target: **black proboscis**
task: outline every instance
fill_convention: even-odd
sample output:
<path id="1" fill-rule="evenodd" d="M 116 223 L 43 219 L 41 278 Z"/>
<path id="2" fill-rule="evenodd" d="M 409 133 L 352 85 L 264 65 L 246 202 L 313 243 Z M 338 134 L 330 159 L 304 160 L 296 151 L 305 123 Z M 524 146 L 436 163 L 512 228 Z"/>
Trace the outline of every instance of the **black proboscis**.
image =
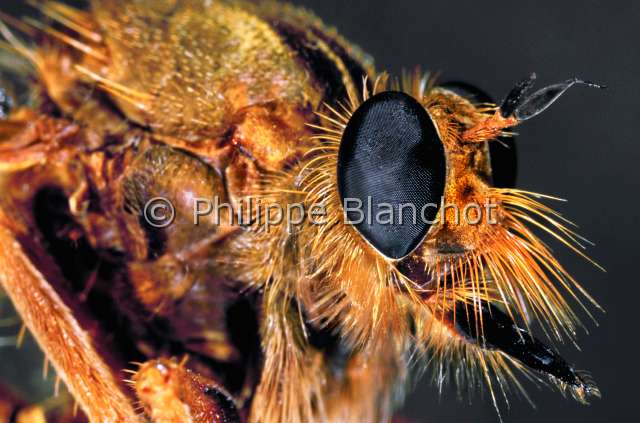
<path id="1" fill-rule="evenodd" d="M 576 370 L 551 348 L 532 336 L 528 331 L 520 327 L 505 313 L 497 307 L 486 302 L 480 302 L 477 312 L 472 305 L 457 304 L 455 315 L 455 327 L 470 341 L 476 343 L 485 349 L 502 351 L 532 369 L 550 376 L 575 388 L 582 388 L 588 394 L 597 392 L 597 388 L 589 381 L 584 379 L 584 373 Z"/>

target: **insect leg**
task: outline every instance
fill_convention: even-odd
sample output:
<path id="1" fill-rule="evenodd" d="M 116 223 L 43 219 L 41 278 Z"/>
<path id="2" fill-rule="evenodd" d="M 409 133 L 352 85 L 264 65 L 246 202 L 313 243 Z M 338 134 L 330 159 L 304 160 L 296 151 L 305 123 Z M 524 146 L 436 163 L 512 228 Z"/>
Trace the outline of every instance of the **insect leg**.
<path id="1" fill-rule="evenodd" d="M 131 382 L 148 416 L 155 422 L 213 423 L 240 423 L 240 416 L 233 400 L 218 383 L 193 372 L 185 367 L 186 363 L 168 359 L 150 360 L 142 365 Z"/>
<path id="2" fill-rule="evenodd" d="M 92 422 L 137 422 L 138 418 L 112 372 L 97 351 L 90 334 L 85 331 L 61 296 L 60 291 L 53 288 L 27 254 L 22 242 L 18 242 L 14 233 L 11 229 L 12 223 L 0 209 L 0 282 L 25 324 L 45 353 L 68 388 Z M 42 253 L 29 249 L 32 255 L 44 260 Z"/>

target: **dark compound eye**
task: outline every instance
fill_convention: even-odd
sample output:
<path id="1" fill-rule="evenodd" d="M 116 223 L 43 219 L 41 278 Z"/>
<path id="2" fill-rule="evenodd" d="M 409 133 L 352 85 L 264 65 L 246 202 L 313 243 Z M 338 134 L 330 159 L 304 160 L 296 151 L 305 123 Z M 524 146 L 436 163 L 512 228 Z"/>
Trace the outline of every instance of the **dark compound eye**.
<path id="1" fill-rule="evenodd" d="M 376 95 L 365 102 L 354 112 L 343 133 L 338 160 L 338 182 L 340 194 L 348 219 L 369 243 L 387 257 L 397 259 L 406 256 L 420 243 L 427 233 L 438 211 L 445 186 L 446 164 L 444 149 L 433 122 L 423 106 L 411 96 L 400 92 L 387 91 Z"/>
<path id="2" fill-rule="evenodd" d="M 517 170 L 517 151 L 515 141 L 515 137 L 500 137 L 498 142 L 489 142 L 489 153 L 492 171 L 492 185 L 499 188 L 512 188 L 516 186 Z M 443 83 L 441 87 L 453 92 L 466 99 L 474 103 L 496 103 L 486 92 L 470 84 L 457 81 Z"/>

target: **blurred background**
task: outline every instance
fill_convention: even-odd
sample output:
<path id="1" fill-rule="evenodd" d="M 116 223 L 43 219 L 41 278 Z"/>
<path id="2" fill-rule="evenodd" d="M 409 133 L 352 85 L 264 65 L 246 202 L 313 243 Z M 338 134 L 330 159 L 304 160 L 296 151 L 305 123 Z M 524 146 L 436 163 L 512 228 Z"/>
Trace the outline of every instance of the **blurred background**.
<path id="1" fill-rule="evenodd" d="M 580 334 L 581 352 L 568 344 L 558 346 L 563 356 L 577 368 L 591 371 L 604 397 L 586 408 L 550 389 L 525 384 L 537 410 L 521 399 L 511 398 L 509 410 L 502 409 L 503 422 L 626 422 L 634 415 L 639 378 L 637 322 L 640 318 L 638 268 L 640 264 L 638 217 L 640 173 L 638 166 L 640 159 L 640 82 L 640 3 L 628 0 L 612 2 L 603 0 L 514 2 L 460 0 L 451 2 L 416 0 L 393 1 L 297 0 L 292 2 L 309 8 L 376 59 L 376 68 L 398 75 L 402 69 L 418 66 L 441 74 L 441 80 L 465 80 L 501 99 L 515 83 L 533 71 L 537 72 L 539 87 L 575 76 L 606 84 L 609 90 L 601 91 L 578 87 L 573 89 L 544 114 L 518 127 L 519 187 L 569 199 L 567 203 L 551 204 L 580 226 L 579 232 L 597 244 L 588 253 L 608 271 L 604 274 L 556 243 L 550 243 L 560 260 L 605 308 L 607 314 L 597 313 L 598 327 L 584 319 L 590 334 Z M 499 422 L 488 397 L 459 401 L 452 386 L 439 395 L 427 380 L 418 380 L 401 413 L 408 421 L 418 423 L 460 423 Z M 27 349 L 16 352 L 14 347 L 0 345 L 0 377 L 20 378 L 25 366 L 41 366 L 40 362 L 26 363 L 17 357 L 35 348 L 27 336 Z M 41 390 L 43 397 L 51 393 L 52 377 L 46 386 L 39 379 L 22 381 L 26 387 Z M 23 9 L 23 1 L 2 0 L 3 11 Z M 15 336 L 15 330 L 4 331 L 0 320 L 0 335 Z"/>

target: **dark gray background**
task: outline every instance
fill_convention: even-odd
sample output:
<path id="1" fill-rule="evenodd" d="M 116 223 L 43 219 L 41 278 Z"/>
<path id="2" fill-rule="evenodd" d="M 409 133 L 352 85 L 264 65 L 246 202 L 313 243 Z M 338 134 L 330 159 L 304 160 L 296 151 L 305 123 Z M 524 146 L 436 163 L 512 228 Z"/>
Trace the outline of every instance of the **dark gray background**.
<path id="1" fill-rule="evenodd" d="M 374 57 L 378 68 L 397 74 L 403 69 L 420 65 L 425 69 L 442 72 L 442 79 L 461 79 L 473 83 L 500 99 L 517 81 L 532 71 L 537 71 L 540 84 L 557 82 L 571 76 L 579 76 L 608 84 L 606 92 L 576 87 L 545 113 L 519 127 L 519 186 L 531 190 L 561 196 L 571 201 L 554 205 L 579 224 L 581 233 L 598 244 L 589 253 L 609 271 L 604 275 L 556 243 L 552 244 L 560 259 L 606 309 L 606 314 L 597 314 L 600 327 L 588 326 L 590 334 L 580 336 L 581 353 L 568 345 L 560 347 L 564 356 L 578 367 L 591 370 L 604 396 L 586 408 L 548 389 L 539 390 L 529 385 L 529 393 L 538 406 L 537 411 L 521 400 L 512 398 L 510 411 L 502 413 L 504 422 L 623 422 L 631 419 L 637 406 L 638 375 L 636 322 L 640 311 L 638 304 L 638 194 L 640 143 L 636 123 L 640 117 L 639 99 L 640 55 L 640 3 L 628 1 L 583 0 L 579 2 L 545 1 L 525 2 L 416 0 L 406 1 L 297 0 L 293 2 L 307 6 Z M 414 423 L 431 422 L 435 423 L 498 422 L 497 417 L 488 400 L 475 399 L 473 404 L 457 401 L 453 389 L 447 389 L 441 397 L 426 383 L 421 383 L 408 398 L 403 414 Z M 22 1 L 3 2 L 1 9 L 8 10 Z"/>
<path id="2" fill-rule="evenodd" d="M 638 282 L 638 213 L 640 141 L 637 123 L 640 119 L 640 3 L 628 1 L 583 0 L 579 2 L 547 1 L 524 2 L 415 0 L 393 1 L 298 0 L 294 2 L 307 6 L 374 57 L 378 69 L 398 74 L 403 69 L 420 65 L 425 69 L 442 72 L 442 79 L 461 79 L 473 83 L 500 98 L 520 79 L 535 70 L 538 75 L 538 84 L 553 83 L 575 75 L 604 83 L 610 87 L 605 91 L 575 88 L 544 113 L 519 127 L 519 187 L 569 198 L 569 203 L 554 205 L 580 225 L 580 232 L 596 243 L 589 253 L 609 271 L 605 275 L 556 243 L 551 243 L 562 262 L 606 309 L 606 314 L 597 314 L 600 326 L 588 325 L 590 335 L 580 335 L 581 353 L 569 345 L 560 346 L 563 355 L 578 368 L 591 370 L 604 396 L 586 408 L 548 389 L 539 390 L 528 384 L 530 395 L 537 405 L 536 411 L 522 400 L 512 398 L 510 411 L 502 413 L 504 422 L 622 422 L 630 420 L 638 404 L 638 375 L 636 322 L 640 311 Z M 449 388 L 439 400 L 437 392 L 424 382 L 409 396 L 403 414 L 413 422 L 498 422 L 497 417 L 488 400 L 475 399 L 472 405 L 455 400 L 455 390 Z"/>

